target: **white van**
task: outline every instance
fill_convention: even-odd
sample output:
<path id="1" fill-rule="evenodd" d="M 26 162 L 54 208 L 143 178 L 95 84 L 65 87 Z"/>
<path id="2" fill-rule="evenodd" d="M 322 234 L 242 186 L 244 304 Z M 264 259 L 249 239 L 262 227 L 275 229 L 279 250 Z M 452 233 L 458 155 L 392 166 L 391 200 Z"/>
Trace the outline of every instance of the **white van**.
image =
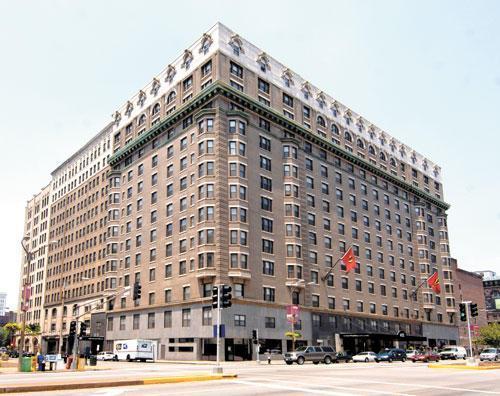
<path id="1" fill-rule="evenodd" d="M 458 346 L 449 346 L 440 351 L 439 355 L 442 360 L 447 359 L 454 359 L 452 360 L 461 359 L 466 359 L 467 355 L 467 353 L 464 347 Z"/>
<path id="2" fill-rule="evenodd" d="M 139 339 L 131 339 L 129 340 L 118 340 L 114 341 L 114 348 L 113 352 L 114 356 L 114 360 L 125 360 L 129 361 L 138 360 L 145 362 L 145 361 L 150 360 L 154 361 L 155 359 L 156 341 Z"/>

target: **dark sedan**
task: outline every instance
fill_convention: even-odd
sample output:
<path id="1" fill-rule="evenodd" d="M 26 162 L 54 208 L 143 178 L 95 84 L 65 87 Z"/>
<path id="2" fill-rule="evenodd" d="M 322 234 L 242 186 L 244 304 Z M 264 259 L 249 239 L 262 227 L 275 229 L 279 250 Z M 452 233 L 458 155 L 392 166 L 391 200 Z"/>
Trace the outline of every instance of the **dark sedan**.
<path id="1" fill-rule="evenodd" d="M 406 361 L 406 353 L 404 350 L 395 348 L 379 352 L 376 357 L 375 360 L 377 363 L 383 361 L 391 362 L 397 360 L 404 362 Z"/>

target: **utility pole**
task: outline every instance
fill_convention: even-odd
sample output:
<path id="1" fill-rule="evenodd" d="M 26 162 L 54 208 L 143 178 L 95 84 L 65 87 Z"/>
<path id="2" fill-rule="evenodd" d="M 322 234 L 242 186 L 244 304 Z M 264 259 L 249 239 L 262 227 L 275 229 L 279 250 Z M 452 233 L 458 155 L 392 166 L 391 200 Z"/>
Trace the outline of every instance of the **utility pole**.
<path id="1" fill-rule="evenodd" d="M 30 289 L 29 291 L 30 286 L 28 282 L 23 281 L 22 298 L 21 311 L 22 317 L 22 322 L 19 347 L 18 367 L 18 371 L 21 371 L 23 355 L 25 344 L 26 316 L 27 306 L 26 306 L 29 300 Z M 29 236 L 25 236 L 21 242 L 22 247 L 26 254 L 26 258 L 28 267 L 30 266 L 31 258 L 31 254 L 25 242 L 29 240 Z"/>

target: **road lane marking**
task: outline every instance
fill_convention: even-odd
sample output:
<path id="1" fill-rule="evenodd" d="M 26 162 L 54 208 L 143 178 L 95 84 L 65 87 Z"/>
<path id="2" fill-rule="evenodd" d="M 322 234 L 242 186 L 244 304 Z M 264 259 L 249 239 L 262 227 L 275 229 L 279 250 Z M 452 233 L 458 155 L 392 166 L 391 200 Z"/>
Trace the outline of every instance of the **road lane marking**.
<path id="1" fill-rule="evenodd" d="M 273 389 L 286 390 L 296 392 L 301 392 L 305 393 L 326 395 L 339 396 L 352 396 L 352 393 L 346 393 L 326 391 L 321 390 L 293 387 L 270 383 L 254 382 L 242 380 L 231 380 L 231 382 L 236 383 L 258 387 L 263 387 Z M 263 379 L 259 378 L 258 380 L 260 381 Z"/>
<path id="2" fill-rule="evenodd" d="M 344 390 L 369 393 L 389 395 L 400 396 L 411 396 L 411 394 L 405 393 L 397 393 L 385 391 L 368 389 L 360 389 L 350 386 L 334 385 L 330 385 L 319 383 L 314 384 L 314 386 L 325 388 Z M 287 383 L 298 384 L 302 386 L 307 386 L 312 384 L 306 383 L 296 381 L 284 380 L 274 380 L 267 378 L 259 378 L 259 380 L 269 381 L 276 382 L 282 382 Z"/>

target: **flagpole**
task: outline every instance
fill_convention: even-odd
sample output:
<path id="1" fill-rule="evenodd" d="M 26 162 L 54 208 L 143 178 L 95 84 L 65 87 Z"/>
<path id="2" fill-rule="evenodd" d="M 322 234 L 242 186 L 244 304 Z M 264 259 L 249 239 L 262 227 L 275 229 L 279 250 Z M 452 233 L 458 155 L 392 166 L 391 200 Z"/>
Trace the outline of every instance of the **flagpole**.
<path id="1" fill-rule="evenodd" d="M 323 280 L 324 282 L 331 273 L 338 263 L 339 263 L 349 250 L 350 248 L 351 250 L 352 246 L 351 244 L 345 251 L 341 257 L 336 261 L 332 267 L 330 267 L 329 271 L 323 276 L 321 278 L 322 282 Z"/>
<path id="2" fill-rule="evenodd" d="M 411 296 L 416 295 L 416 293 L 423 285 L 423 284 L 427 282 L 427 279 L 425 279 L 412 291 Z"/>

